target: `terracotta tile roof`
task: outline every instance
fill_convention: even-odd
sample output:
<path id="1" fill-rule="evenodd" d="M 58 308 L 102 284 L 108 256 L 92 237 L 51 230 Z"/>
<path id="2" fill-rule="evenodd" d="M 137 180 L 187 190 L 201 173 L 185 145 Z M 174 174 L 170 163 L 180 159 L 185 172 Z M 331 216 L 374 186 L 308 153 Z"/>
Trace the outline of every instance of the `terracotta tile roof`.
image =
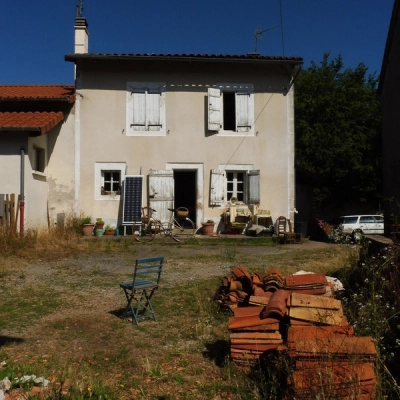
<path id="1" fill-rule="evenodd" d="M 33 132 L 42 135 L 47 133 L 61 122 L 63 121 L 64 117 L 63 112 L 59 111 L 60 112 L 0 112 L 0 131 L 18 131 Z"/>
<path id="2" fill-rule="evenodd" d="M 74 85 L 0 85 L 0 102 L 21 101 L 62 101 L 70 103 L 73 103 L 75 99 L 75 92 Z"/>

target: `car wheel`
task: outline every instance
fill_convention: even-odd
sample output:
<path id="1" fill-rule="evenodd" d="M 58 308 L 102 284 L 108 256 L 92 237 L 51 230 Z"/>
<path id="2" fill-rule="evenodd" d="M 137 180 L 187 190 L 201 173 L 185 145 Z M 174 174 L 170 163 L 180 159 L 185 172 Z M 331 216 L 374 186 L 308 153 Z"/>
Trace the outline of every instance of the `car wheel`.
<path id="1" fill-rule="evenodd" d="M 356 230 L 358 231 L 354 231 L 352 235 L 354 242 L 358 243 L 359 241 L 360 243 L 361 238 L 363 234 L 364 233 L 360 230 Z"/>

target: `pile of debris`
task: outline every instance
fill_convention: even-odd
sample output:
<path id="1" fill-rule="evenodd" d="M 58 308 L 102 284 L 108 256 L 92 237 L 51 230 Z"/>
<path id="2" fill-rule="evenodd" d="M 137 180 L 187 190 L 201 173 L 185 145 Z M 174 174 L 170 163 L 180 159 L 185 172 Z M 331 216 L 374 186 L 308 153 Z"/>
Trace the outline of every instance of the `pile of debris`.
<path id="1" fill-rule="evenodd" d="M 328 393 L 336 398 L 347 398 L 368 399 L 373 398 L 376 382 L 374 367 L 376 352 L 372 337 L 355 337 L 353 328 L 344 315 L 341 301 L 335 298 L 335 286 L 332 279 L 322 274 L 308 273 L 301 273 L 284 277 L 278 269 L 270 269 L 262 276 L 257 273 L 250 274 L 242 264 L 232 269 L 232 276 L 223 278 L 221 285 L 217 292 L 217 301 L 221 307 L 228 307 L 234 314 L 229 320 L 230 340 L 230 356 L 236 364 L 250 366 L 263 357 L 276 352 L 287 359 L 287 365 L 293 366 L 287 376 L 288 386 L 293 397 L 299 399 L 312 398 L 315 394 Z"/>

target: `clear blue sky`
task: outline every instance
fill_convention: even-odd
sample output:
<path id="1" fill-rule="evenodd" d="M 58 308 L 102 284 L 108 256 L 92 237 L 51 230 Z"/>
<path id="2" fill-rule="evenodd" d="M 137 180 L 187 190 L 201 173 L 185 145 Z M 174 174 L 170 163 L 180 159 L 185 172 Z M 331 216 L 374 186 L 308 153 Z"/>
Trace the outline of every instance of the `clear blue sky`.
<path id="1" fill-rule="evenodd" d="M 324 53 L 329 51 L 332 57 L 342 55 L 345 68 L 354 68 L 362 61 L 368 68 L 368 72 L 379 74 L 394 0 L 207 0 L 195 1 L 169 0 L 84 0 L 83 16 L 87 19 L 89 26 L 89 53 L 158 53 L 244 54 L 255 51 L 255 31 L 280 25 L 282 15 L 282 25 L 262 34 L 262 38 L 257 41 L 257 51 L 263 55 L 278 56 L 299 56 L 304 58 L 304 66 L 308 67 L 311 61 L 320 62 Z M 73 83 L 73 64 L 64 61 L 64 55 L 74 51 L 74 23 L 77 0 L 3 0 L 0 10 L 0 84 L 56 84 Z"/>

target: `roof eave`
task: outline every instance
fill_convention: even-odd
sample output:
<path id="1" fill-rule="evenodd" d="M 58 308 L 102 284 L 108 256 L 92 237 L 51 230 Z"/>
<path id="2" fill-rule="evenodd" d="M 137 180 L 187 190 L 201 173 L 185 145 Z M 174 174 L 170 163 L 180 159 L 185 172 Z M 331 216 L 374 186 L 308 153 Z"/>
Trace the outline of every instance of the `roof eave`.
<path id="1" fill-rule="evenodd" d="M 267 58 L 256 56 L 244 56 L 240 57 L 230 56 L 200 56 L 190 55 L 186 56 L 180 55 L 145 55 L 123 54 L 99 54 L 87 53 L 85 54 L 72 53 L 64 55 L 65 61 L 75 62 L 81 60 L 100 60 L 115 61 L 119 60 L 142 61 L 148 61 L 152 60 L 157 61 L 170 61 L 193 62 L 204 62 L 229 63 L 245 63 L 282 64 L 303 65 L 303 59 L 299 57 L 275 57 Z"/>

